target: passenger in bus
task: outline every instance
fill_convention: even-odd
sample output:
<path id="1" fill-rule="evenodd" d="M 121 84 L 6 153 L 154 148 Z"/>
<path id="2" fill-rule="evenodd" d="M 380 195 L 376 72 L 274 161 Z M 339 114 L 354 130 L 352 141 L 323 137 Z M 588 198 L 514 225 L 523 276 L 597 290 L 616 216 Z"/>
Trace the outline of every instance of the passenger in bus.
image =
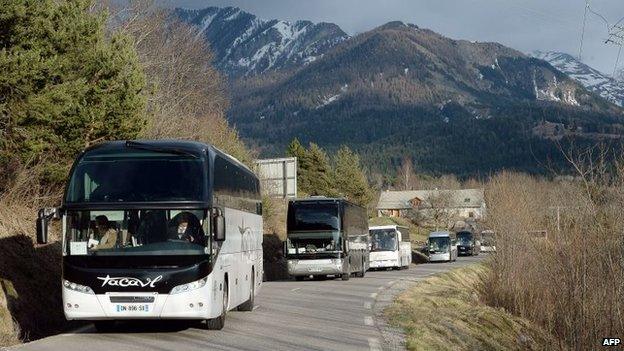
<path id="1" fill-rule="evenodd" d="M 325 250 L 326 251 L 335 251 L 336 249 L 335 250 L 336 245 L 335 244 L 335 240 L 333 239 L 326 245 Z"/>
<path id="2" fill-rule="evenodd" d="M 195 215 L 189 212 L 181 212 L 172 219 L 172 225 L 170 225 L 170 231 L 169 238 L 175 240 L 182 240 L 187 241 L 191 243 L 195 243 L 200 244 L 201 238 L 200 232 L 201 228 L 199 221 Z"/>
<path id="3" fill-rule="evenodd" d="M 95 223 L 96 227 L 93 235 L 93 239 L 99 243 L 92 247 L 92 250 L 109 249 L 114 248 L 117 242 L 117 238 L 118 234 L 115 228 L 113 228 L 108 218 L 104 215 L 100 215 L 95 218 Z"/>

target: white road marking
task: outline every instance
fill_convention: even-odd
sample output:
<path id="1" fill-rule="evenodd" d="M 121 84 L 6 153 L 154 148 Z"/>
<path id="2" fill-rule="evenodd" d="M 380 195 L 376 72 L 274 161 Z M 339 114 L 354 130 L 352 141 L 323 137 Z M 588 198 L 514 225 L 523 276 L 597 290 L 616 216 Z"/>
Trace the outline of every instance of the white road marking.
<path id="1" fill-rule="evenodd" d="M 364 324 L 367 326 L 373 326 L 374 324 L 373 318 L 370 316 L 366 316 L 364 319 Z"/>
<path id="2" fill-rule="evenodd" d="M 364 305 L 365 309 L 372 309 L 372 303 L 370 302 L 365 302 Z"/>
<path id="3" fill-rule="evenodd" d="M 258 305 L 254 306 L 253 309 L 254 311 L 258 309 L 260 306 Z"/>
<path id="4" fill-rule="evenodd" d="M 300 290 L 302 288 L 295 288 L 290 290 L 292 291 L 292 292 Z"/>
<path id="5" fill-rule="evenodd" d="M 380 343 L 379 339 L 375 338 L 368 338 L 368 342 L 370 350 L 373 351 L 382 351 L 381 343 Z"/>
<path id="6" fill-rule="evenodd" d="M 371 293 L 370 296 L 372 298 L 376 298 L 378 294 L 376 293 Z"/>
<path id="7" fill-rule="evenodd" d="M 383 288 L 385 287 L 381 286 L 376 289 L 380 290 L 385 289 Z"/>

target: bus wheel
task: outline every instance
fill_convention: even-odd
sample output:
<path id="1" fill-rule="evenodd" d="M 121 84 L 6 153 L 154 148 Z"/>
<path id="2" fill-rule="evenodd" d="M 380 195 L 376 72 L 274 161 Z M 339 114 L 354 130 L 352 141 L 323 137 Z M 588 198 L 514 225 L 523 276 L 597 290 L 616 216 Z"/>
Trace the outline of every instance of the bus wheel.
<path id="1" fill-rule="evenodd" d="M 365 264 L 364 259 L 362 262 L 361 271 L 357 273 L 357 275 L 355 276 L 362 278 L 365 276 L 366 271 L 365 266 Z"/>
<path id="2" fill-rule="evenodd" d="M 347 271 L 341 275 L 341 279 L 344 281 L 346 281 L 350 279 L 351 270 L 350 263 L 347 267 Z"/>
<path id="3" fill-rule="evenodd" d="M 252 269 L 251 278 L 251 282 L 250 295 L 249 299 L 238 307 L 239 312 L 240 311 L 244 311 L 248 312 L 253 311 L 254 307 L 255 293 L 255 284 L 254 273 Z"/>
<path id="4" fill-rule="evenodd" d="M 206 321 L 207 329 L 212 330 L 223 330 L 225 323 L 225 318 L 227 313 L 229 296 L 228 295 L 228 283 L 225 279 L 223 289 L 223 301 L 222 314 L 216 318 L 210 319 Z"/>
<path id="5" fill-rule="evenodd" d="M 115 326 L 115 321 L 94 321 L 94 325 L 96 330 L 99 332 L 110 332 L 114 330 Z"/>

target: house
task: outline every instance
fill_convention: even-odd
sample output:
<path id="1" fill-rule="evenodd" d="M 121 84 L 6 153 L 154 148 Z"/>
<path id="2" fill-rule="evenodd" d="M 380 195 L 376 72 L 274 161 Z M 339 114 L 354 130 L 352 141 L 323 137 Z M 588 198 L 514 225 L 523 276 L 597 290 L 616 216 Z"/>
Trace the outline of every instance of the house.
<path id="1" fill-rule="evenodd" d="M 462 219 L 474 218 L 476 220 L 482 219 L 485 216 L 486 208 L 484 193 L 484 189 L 462 189 L 460 190 L 425 190 L 403 191 L 383 191 L 380 195 L 379 201 L 377 206 L 378 216 L 401 217 L 406 217 L 415 214 L 425 217 L 433 217 L 443 213 L 447 216 Z"/>

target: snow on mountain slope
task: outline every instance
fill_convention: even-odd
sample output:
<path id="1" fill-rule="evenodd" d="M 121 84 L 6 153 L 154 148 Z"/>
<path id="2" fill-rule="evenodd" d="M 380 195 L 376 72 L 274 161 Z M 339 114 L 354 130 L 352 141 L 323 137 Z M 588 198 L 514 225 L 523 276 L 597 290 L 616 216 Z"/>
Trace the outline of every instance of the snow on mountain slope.
<path id="1" fill-rule="evenodd" d="M 175 14 L 183 21 L 190 23 L 196 27 L 199 35 L 203 35 L 209 42 L 216 56 L 217 66 L 228 75 L 236 77 L 263 73 L 269 70 L 304 65 L 314 61 L 334 46 L 349 38 L 336 24 L 324 23 L 313 23 L 309 21 L 301 21 L 291 22 L 279 20 L 264 20 L 235 7 L 220 8 L 216 7 L 210 7 L 202 10 L 176 9 Z"/>
<path id="2" fill-rule="evenodd" d="M 534 51 L 532 56 L 546 61 L 559 70 L 580 83 L 589 90 L 620 106 L 624 106 L 624 82 L 619 82 L 607 75 L 600 72 L 581 62 L 572 56 L 568 54 L 557 52 L 550 52 Z"/>

